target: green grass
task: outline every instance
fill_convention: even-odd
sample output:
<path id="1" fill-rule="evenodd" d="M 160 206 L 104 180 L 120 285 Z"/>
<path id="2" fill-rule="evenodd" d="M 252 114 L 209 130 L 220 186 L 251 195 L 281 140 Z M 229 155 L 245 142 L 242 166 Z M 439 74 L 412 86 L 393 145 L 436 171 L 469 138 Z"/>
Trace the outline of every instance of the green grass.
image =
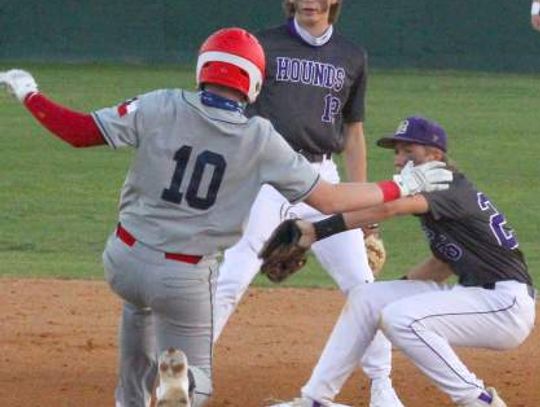
<path id="1" fill-rule="evenodd" d="M 374 142 L 378 137 L 392 132 L 403 117 L 418 113 L 438 120 L 449 132 L 451 157 L 510 219 L 528 259 L 531 272 L 540 278 L 540 255 L 538 205 L 538 115 L 540 84 L 538 76 L 438 71 L 372 71 L 370 75 L 366 126 L 370 179 L 388 178 L 393 169 L 392 152 L 374 147 Z M 36 123 L 21 106 L 4 92 L 0 92 L 0 275 L 75 278 L 102 278 L 101 253 L 105 240 L 115 224 L 118 195 L 131 158 L 131 151 L 114 152 L 105 147 L 76 150 L 51 136 Z M 192 67 L 105 65 L 22 65 L 34 74 L 43 92 L 59 102 L 77 110 L 88 111 L 115 104 L 125 99 L 156 88 L 177 87 L 194 88 Z M 388 221 L 382 226 L 389 257 L 383 278 L 395 278 L 429 253 L 416 220 L 412 217 Z M 314 260 L 310 260 L 308 268 L 291 280 L 290 285 L 328 287 L 332 282 Z M 0 63 L 0 70 L 11 68 Z M 258 279 L 258 284 L 267 285 L 264 280 Z"/>

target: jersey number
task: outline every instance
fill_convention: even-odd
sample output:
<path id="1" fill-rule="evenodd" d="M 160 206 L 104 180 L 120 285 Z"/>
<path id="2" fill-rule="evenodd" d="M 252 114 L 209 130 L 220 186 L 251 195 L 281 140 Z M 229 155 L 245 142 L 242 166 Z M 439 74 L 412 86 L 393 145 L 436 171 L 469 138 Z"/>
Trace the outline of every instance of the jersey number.
<path id="1" fill-rule="evenodd" d="M 508 231 L 503 227 L 507 222 L 503 214 L 499 212 L 486 196 L 480 192 L 477 194 L 478 198 L 478 205 L 483 212 L 489 209 L 494 213 L 490 217 L 490 227 L 495 237 L 500 245 L 508 249 L 516 249 L 519 245 L 512 231 Z"/>
<path id="2" fill-rule="evenodd" d="M 336 97 L 331 94 L 327 94 L 324 98 L 324 110 L 321 119 L 323 122 L 330 123 L 334 123 L 336 117 L 339 113 L 341 109 L 341 103 L 340 99 Z"/>
<path id="3" fill-rule="evenodd" d="M 218 191 L 221 185 L 226 167 L 226 162 L 222 155 L 206 150 L 197 155 L 195 165 L 185 193 L 185 198 L 188 205 L 193 208 L 204 210 L 209 208 L 215 203 Z M 174 158 L 176 165 L 172 179 L 169 187 L 163 190 L 161 197 L 166 201 L 177 204 L 181 204 L 184 194 L 180 192 L 186 169 L 192 153 L 192 146 L 183 146 L 175 153 Z M 204 174 L 208 170 L 212 171 L 212 175 L 208 184 L 208 188 L 204 196 L 200 196 L 199 191 Z"/>

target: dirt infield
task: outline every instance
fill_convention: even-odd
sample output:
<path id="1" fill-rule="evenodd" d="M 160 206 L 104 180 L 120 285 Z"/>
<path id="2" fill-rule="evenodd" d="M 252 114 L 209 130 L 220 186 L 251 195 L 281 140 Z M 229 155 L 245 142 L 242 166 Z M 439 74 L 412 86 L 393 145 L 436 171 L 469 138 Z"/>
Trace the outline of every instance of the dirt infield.
<path id="1" fill-rule="evenodd" d="M 116 360 L 116 328 L 121 304 L 103 282 L 77 281 L 0 279 L 0 405 L 5 407 L 36 406 L 65 406 L 90 407 L 113 406 Z M 252 289 L 226 329 L 215 351 L 215 396 L 211 406 L 241 407 L 264 406 L 266 401 L 293 397 L 307 378 L 343 303 L 340 293 L 330 290 L 269 289 L 264 290 Z M 540 407 L 540 334 L 537 328 L 526 343 L 517 350 L 504 353 L 466 350 L 460 352 L 468 364 L 488 383 L 496 386 L 511 407 Z M 394 352 L 394 385 L 407 407 L 451 406 L 448 400 L 423 377 L 399 352 Z M 362 374 L 358 373 L 348 382 L 338 401 L 356 406 L 368 406 L 369 383 Z"/>

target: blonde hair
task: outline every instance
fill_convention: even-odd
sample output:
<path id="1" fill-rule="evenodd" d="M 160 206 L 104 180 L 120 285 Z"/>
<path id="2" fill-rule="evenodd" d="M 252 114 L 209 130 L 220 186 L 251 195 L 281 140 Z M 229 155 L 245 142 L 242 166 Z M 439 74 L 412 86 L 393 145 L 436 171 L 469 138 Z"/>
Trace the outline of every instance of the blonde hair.
<path id="1" fill-rule="evenodd" d="M 429 152 L 433 153 L 437 151 L 441 153 L 442 155 L 440 161 L 444 162 L 447 164 L 447 168 L 452 171 L 459 171 L 458 166 L 457 168 L 457 163 L 449 157 L 447 153 L 440 149 L 436 147 L 430 146 L 423 146 L 425 147 L 427 152 Z"/>
<path id="2" fill-rule="evenodd" d="M 338 19 L 341 7 L 342 1 L 338 0 L 336 3 L 330 6 L 328 21 L 331 25 L 332 24 L 336 23 Z M 294 17 L 296 11 L 294 3 L 292 0 L 283 0 L 282 5 L 285 14 L 288 19 Z"/>

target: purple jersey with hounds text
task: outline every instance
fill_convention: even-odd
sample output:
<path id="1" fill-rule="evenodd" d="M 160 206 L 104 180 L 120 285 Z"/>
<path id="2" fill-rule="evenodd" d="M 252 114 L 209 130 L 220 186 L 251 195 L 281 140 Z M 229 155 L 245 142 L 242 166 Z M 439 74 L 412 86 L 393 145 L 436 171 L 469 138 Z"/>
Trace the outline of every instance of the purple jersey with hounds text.
<path id="1" fill-rule="evenodd" d="M 248 114 L 258 114 L 270 120 L 278 131 L 296 151 L 302 150 L 314 154 L 340 152 L 344 149 L 343 123 L 364 121 L 366 80 L 367 76 L 367 57 L 364 50 L 334 31 L 330 40 L 323 46 L 313 47 L 292 33 L 286 24 L 279 27 L 259 32 L 257 36 L 264 48 L 267 57 L 265 83 L 256 102 L 248 108 Z"/>

